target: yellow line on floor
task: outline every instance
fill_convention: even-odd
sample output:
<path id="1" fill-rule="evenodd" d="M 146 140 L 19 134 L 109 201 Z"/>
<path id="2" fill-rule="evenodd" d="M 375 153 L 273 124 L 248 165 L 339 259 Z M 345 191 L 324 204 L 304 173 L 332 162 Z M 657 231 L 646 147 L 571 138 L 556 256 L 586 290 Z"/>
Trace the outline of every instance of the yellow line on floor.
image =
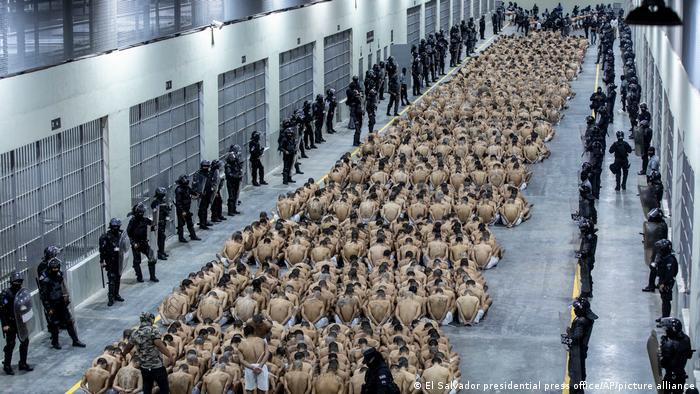
<path id="1" fill-rule="evenodd" d="M 580 293 L 580 266 L 577 264 L 575 271 L 574 281 L 572 291 L 572 300 L 578 297 Z M 564 381 L 564 387 L 561 394 L 569 394 L 569 390 L 568 386 L 570 383 L 570 379 L 568 367 L 569 355 L 567 351 L 567 356 L 566 369 Z M 594 93 L 598 89 L 599 82 L 600 64 L 596 64 L 596 74 L 594 86 Z M 571 311 L 570 322 L 574 321 L 575 315 L 572 307 Z M 596 116 L 593 110 L 592 112 L 592 116 Z"/>

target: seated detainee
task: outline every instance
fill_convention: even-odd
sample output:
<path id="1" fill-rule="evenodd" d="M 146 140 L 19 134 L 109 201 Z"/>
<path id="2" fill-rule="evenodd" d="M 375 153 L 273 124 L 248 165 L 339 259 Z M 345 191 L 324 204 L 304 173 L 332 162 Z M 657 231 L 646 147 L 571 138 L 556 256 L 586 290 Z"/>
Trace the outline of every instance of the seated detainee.
<path id="1" fill-rule="evenodd" d="M 103 394 L 109 387 L 111 375 L 107 368 L 109 368 L 106 358 L 100 357 L 95 362 L 95 366 L 89 368 L 85 373 L 82 379 L 80 387 L 84 390 L 85 393 L 92 394 Z"/>
<path id="2" fill-rule="evenodd" d="M 123 367 L 120 368 L 115 377 L 112 387 L 115 390 L 120 394 L 136 394 L 142 391 L 143 385 L 143 381 L 141 372 L 138 368 L 138 364 L 135 360 Z"/>

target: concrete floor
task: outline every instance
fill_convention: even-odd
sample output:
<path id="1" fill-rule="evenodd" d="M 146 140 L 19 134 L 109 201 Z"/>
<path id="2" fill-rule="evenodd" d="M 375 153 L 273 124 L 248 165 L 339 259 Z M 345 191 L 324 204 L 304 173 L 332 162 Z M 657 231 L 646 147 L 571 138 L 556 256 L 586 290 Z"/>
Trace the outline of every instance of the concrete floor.
<path id="1" fill-rule="evenodd" d="M 497 237 L 507 251 L 497 268 L 486 272 L 494 303 L 484 321 L 474 328 L 447 327 L 446 332 L 461 357 L 462 383 L 481 383 L 481 389 L 462 391 L 504 393 L 512 390 L 483 389 L 483 384 L 506 383 L 541 383 L 540 389 L 525 392 L 562 392 L 543 385 L 562 384 L 566 370 L 566 353 L 558 338 L 568 321 L 576 261 L 573 253 L 578 245 L 578 232 L 569 215 L 577 205 L 577 175 L 581 160 L 580 132 L 588 111 L 588 98 L 593 90 L 595 76 L 594 51 L 590 49 L 580 75 L 572 84 L 576 94 L 557 129 L 557 135 L 549 145 L 552 155 L 548 160 L 534 167 L 534 176 L 525 193 L 534 208 L 532 218 L 515 229 L 494 228 Z M 653 326 L 653 319 L 661 312 L 657 296 L 640 292 L 647 274 L 639 237 L 643 216 L 635 190 L 636 177 L 631 177 L 626 192 L 616 193 L 613 189 L 614 177 L 604 170 L 599 211 L 599 240 L 592 308 L 600 317 L 595 326 L 590 345 L 588 364 L 589 381 L 598 383 L 603 381 L 651 383 L 645 345 L 646 337 Z M 70 389 L 80 378 L 90 362 L 102 348 L 120 336 L 123 329 L 136 324 L 138 314 L 144 310 L 153 311 L 162 299 L 187 273 L 196 269 L 212 257 L 231 233 L 254 220 L 260 211 L 270 211 L 278 194 L 292 189 L 281 184 L 280 170 L 276 169 L 266 176 L 270 186 L 245 189 L 241 197 L 244 213 L 216 226 L 213 231 L 204 232 L 204 241 L 183 244 L 170 243 L 168 247 L 171 259 L 158 265 L 159 284 L 137 284 L 132 273 L 123 278 L 123 292 L 126 302 L 107 309 L 104 291 L 77 307 L 75 315 L 81 339 L 89 345 L 86 349 L 71 348 L 66 333 L 61 334 L 64 350 L 50 350 L 48 336 L 42 335 L 32 341 L 29 360 L 37 369 L 31 373 L 19 373 L 14 377 L 3 377 L 0 392 L 15 393 L 26 392 L 29 387 L 32 393 L 59 393 Z M 339 134 L 326 136 L 327 142 L 303 161 L 302 170 L 307 174 L 294 177 L 299 183 L 309 177 L 320 178 L 344 152 L 351 150 L 352 133 L 338 124 Z M 383 112 L 388 101 L 381 101 L 377 121 L 378 128 L 390 121 Z M 618 128 L 630 128 L 625 118 L 617 115 L 611 134 Z M 639 170 L 640 160 L 634 157 L 631 172 Z M 603 393 L 609 390 L 590 391 Z"/>

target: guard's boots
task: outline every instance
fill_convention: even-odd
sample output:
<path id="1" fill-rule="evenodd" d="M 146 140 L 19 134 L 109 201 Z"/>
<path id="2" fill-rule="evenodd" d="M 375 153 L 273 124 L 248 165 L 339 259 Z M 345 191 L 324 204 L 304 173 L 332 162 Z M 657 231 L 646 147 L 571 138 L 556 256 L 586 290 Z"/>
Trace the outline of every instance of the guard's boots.
<path id="1" fill-rule="evenodd" d="M 135 273 L 137 282 L 144 282 L 141 267 L 140 265 L 134 265 L 134 268 L 133 266 Z"/>
<path id="2" fill-rule="evenodd" d="M 108 301 L 107 306 L 109 307 L 113 306 L 114 302 L 114 295 L 115 293 L 114 284 L 110 282 L 109 284 L 108 282 Z"/>
<path id="3" fill-rule="evenodd" d="M 301 171 L 300 167 L 300 163 L 296 162 L 298 163 L 295 163 L 295 166 L 296 174 L 303 174 L 305 173 Z"/>
<path id="4" fill-rule="evenodd" d="M 198 237 L 194 231 L 190 233 L 190 239 L 196 241 L 200 240 L 202 239 Z"/>
<path id="5" fill-rule="evenodd" d="M 149 264 L 148 267 L 150 277 L 149 281 L 154 282 L 159 282 L 159 280 L 156 276 L 156 268 L 155 264 Z"/>
<path id="6" fill-rule="evenodd" d="M 67 327 L 67 331 L 73 342 L 72 341 L 72 346 L 75 347 L 79 347 L 84 348 L 87 346 L 79 340 L 77 336 L 77 333 L 75 329 L 74 322 L 70 322 Z"/>
<path id="7" fill-rule="evenodd" d="M 182 243 L 186 243 L 188 242 L 186 238 L 184 236 L 184 228 L 179 228 L 177 231 L 178 237 L 178 241 Z"/>
<path id="8" fill-rule="evenodd" d="M 55 349 L 59 350 L 62 349 L 58 339 L 58 328 L 55 328 L 56 331 L 51 333 L 51 346 Z"/>
<path id="9" fill-rule="evenodd" d="M 22 370 L 29 372 L 34 370 L 35 369 L 25 362 L 20 362 L 17 369 Z"/>
<path id="10" fill-rule="evenodd" d="M 160 260 L 167 260 L 167 256 L 168 257 L 164 252 L 158 252 L 157 257 Z"/>
<path id="11" fill-rule="evenodd" d="M 124 302 L 124 299 L 120 296 L 119 292 L 120 288 L 120 280 L 116 280 L 114 286 L 114 300 L 120 302 Z"/>
<path id="12" fill-rule="evenodd" d="M 3 368 L 4 372 L 8 375 L 14 375 L 14 372 L 10 364 L 8 363 L 3 363 Z"/>

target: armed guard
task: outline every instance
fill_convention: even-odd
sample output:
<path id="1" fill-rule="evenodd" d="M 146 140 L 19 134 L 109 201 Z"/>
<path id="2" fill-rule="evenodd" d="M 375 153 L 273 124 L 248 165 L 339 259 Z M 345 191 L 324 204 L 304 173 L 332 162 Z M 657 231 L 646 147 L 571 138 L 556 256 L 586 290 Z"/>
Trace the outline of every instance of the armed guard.
<path id="1" fill-rule="evenodd" d="M 291 170 L 294 163 L 297 148 L 296 133 L 290 120 L 284 120 L 282 124 L 282 129 L 280 132 L 280 139 L 278 143 L 279 150 L 282 154 L 283 158 L 283 184 L 294 183 L 296 182 L 292 180 Z"/>
<path id="2" fill-rule="evenodd" d="M 350 104 L 350 110 L 353 114 L 354 120 L 354 125 L 353 146 L 360 146 L 361 142 L 361 130 L 362 126 L 363 116 L 362 100 L 360 94 L 356 91 L 352 97 L 352 101 Z"/>
<path id="3" fill-rule="evenodd" d="M 376 120 L 377 101 L 378 97 L 377 93 L 374 89 L 370 89 L 367 93 L 365 104 L 366 111 L 368 120 L 368 128 L 370 134 L 374 131 L 374 127 Z"/>
<path id="4" fill-rule="evenodd" d="M 224 185 L 224 181 L 225 175 L 221 167 L 221 163 L 217 158 L 211 161 L 211 167 L 209 175 L 209 182 L 211 185 L 212 194 L 211 201 L 211 221 L 215 223 L 227 220 L 223 214 L 223 199 L 221 195 L 221 191 Z"/>
<path id="5" fill-rule="evenodd" d="M 601 110 L 606 102 L 607 102 L 607 98 L 606 94 L 602 91 L 602 87 L 598 87 L 596 91 L 591 95 L 589 100 L 591 101 L 590 107 L 597 115 Z"/>
<path id="6" fill-rule="evenodd" d="M 48 264 L 51 260 L 56 259 L 60 252 L 60 248 L 54 245 L 50 245 L 44 249 L 44 254 L 42 260 L 38 265 L 37 270 L 37 278 L 41 278 L 45 273 L 48 267 Z"/>
<path id="7" fill-rule="evenodd" d="M 327 106 L 326 119 L 326 132 L 329 134 L 333 134 L 336 132 L 334 128 L 334 123 L 333 118 L 334 120 L 335 113 L 337 106 L 337 100 L 335 94 L 335 89 L 329 88 L 326 92 L 325 102 Z"/>
<path id="8" fill-rule="evenodd" d="M 569 352 L 568 369 L 570 377 L 571 386 L 570 393 L 583 393 L 584 391 L 580 383 L 586 381 L 586 362 L 588 345 L 594 323 L 598 316 L 591 311 L 589 301 L 584 297 L 580 297 L 574 301 L 572 305 L 575 317 L 567 331 L 562 337 L 562 342 L 568 346 Z"/>
<path id="9" fill-rule="evenodd" d="M 675 278 L 678 273 L 678 263 L 673 253 L 671 240 L 663 239 L 655 242 L 656 254 L 655 263 L 657 271 L 658 281 L 657 287 L 659 291 L 662 304 L 662 318 L 670 316 L 673 291 L 675 283 Z M 657 318 L 657 323 L 661 320 Z"/>
<path id="10" fill-rule="evenodd" d="M 590 153 L 589 157 L 591 168 L 590 174 L 591 188 L 592 193 L 595 198 L 598 199 L 600 194 L 601 182 L 602 165 L 604 160 L 604 154 L 605 156 L 604 148 L 600 141 L 596 140 L 591 145 Z"/>
<path id="11" fill-rule="evenodd" d="M 660 208 L 652 208 L 647 215 L 647 220 L 644 224 L 643 233 L 643 241 L 645 252 L 645 263 L 649 266 L 650 270 L 648 282 L 646 287 L 641 290 L 644 292 L 654 292 L 656 287 L 656 279 L 657 275 L 656 262 L 657 250 L 655 246 L 658 241 L 668 238 L 668 227 L 664 219 L 664 215 Z"/>
<path id="12" fill-rule="evenodd" d="M 10 287 L 4 290 L 0 297 L 0 323 L 5 340 L 3 368 L 4 372 L 8 375 L 15 375 L 12 366 L 12 357 L 16 341 L 19 340 L 19 359 L 18 370 L 31 371 L 34 369 L 27 363 L 27 358 L 29 342 L 29 326 L 33 317 L 31 292 L 27 289 L 22 287 L 23 279 L 20 273 L 16 271 L 10 275 Z"/>
<path id="13" fill-rule="evenodd" d="M 397 75 L 398 71 L 398 66 L 395 61 L 395 59 L 393 56 L 389 56 L 386 63 L 385 68 L 387 76 L 387 78 L 391 78 L 396 75 Z"/>
<path id="14" fill-rule="evenodd" d="M 146 209 L 142 203 L 138 203 L 132 209 L 132 216 L 127 227 L 127 234 L 130 240 L 133 256 L 133 266 L 136 276 L 137 282 L 144 282 L 141 267 L 141 254 L 144 254 L 148 260 L 148 266 L 150 277 L 150 281 L 155 282 L 159 282 L 155 275 L 155 265 L 157 261 L 151 248 L 148 241 L 148 236 L 149 228 L 153 223 L 151 219 L 144 216 Z"/>
<path id="15" fill-rule="evenodd" d="M 237 210 L 240 192 L 240 186 L 242 181 L 244 161 L 241 155 L 241 149 L 239 145 L 235 144 L 229 148 L 229 152 L 226 156 L 224 170 L 228 195 L 227 203 L 228 215 L 231 216 L 241 213 Z"/>
<path id="16" fill-rule="evenodd" d="M 303 138 L 305 147 L 307 150 L 312 149 L 317 149 L 314 140 L 314 134 L 312 126 L 313 120 L 314 120 L 311 103 L 307 100 L 303 104 L 302 110 Z"/>
<path id="17" fill-rule="evenodd" d="M 196 193 L 199 200 L 198 209 L 198 224 L 200 229 L 207 230 L 214 223 L 208 222 L 208 216 L 209 206 L 213 198 L 212 183 L 210 177 L 210 172 L 211 162 L 208 160 L 202 160 L 200 163 L 200 169 L 193 175 L 193 188 Z"/>
<path id="18" fill-rule="evenodd" d="M 312 106 L 313 117 L 314 119 L 315 143 L 319 144 L 327 141 L 322 137 L 322 132 L 325 115 L 325 107 L 323 95 L 318 94 L 315 101 Z"/>
<path id="19" fill-rule="evenodd" d="M 653 132 L 650 126 L 648 120 L 644 119 L 639 122 L 639 126 L 634 138 L 636 146 L 639 142 L 639 147 L 641 151 L 642 161 L 642 169 L 638 173 L 638 175 L 645 175 L 649 160 L 649 149 L 651 148 L 651 144 L 653 136 Z"/>
<path id="20" fill-rule="evenodd" d="M 581 237 L 580 246 L 577 256 L 579 261 L 581 276 L 581 291 L 580 295 L 583 297 L 592 297 L 592 285 L 593 283 L 591 274 L 595 263 L 595 255 L 598 237 L 596 233 L 597 231 L 592 222 L 586 219 L 582 219 L 579 223 L 579 228 Z"/>
<path id="21" fill-rule="evenodd" d="M 421 61 L 422 71 L 422 78 L 423 86 L 426 88 L 430 87 L 430 78 L 429 74 L 431 70 L 431 59 L 427 51 L 427 43 L 425 39 L 422 39 L 419 48 L 419 53 Z"/>
<path id="22" fill-rule="evenodd" d="M 663 195 L 664 187 L 662 182 L 660 173 L 657 171 L 653 171 L 649 177 L 649 191 L 652 199 L 650 208 L 660 208 Z"/>
<path id="23" fill-rule="evenodd" d="M 267 185 L 267 183 L 264 179 L 264 168 L 261 160 L 264 150 L 260 142 L 260 132 L 254 131 L 251 136 L 251 139 L 248 144 L 249 154 L 249 160 L 251 164 L 252 182 L 253 186 Z"/>
<path id="24" fill-rule="evenodd" d="M 352 101 L 354 100 L 354 96 L 362 92 L 362 88 L 357 75 L 354 75 L 346 91 L 346 105 L 349 109 L 349 117 L 348 128 L 354 131 L 355 127 L 354 122 L 354 117 L 355 113 L 352 109 Z"/>
<path id="25" fill-rule="evenodd" d="M 155 192 L 154 198 L 151 204 L 151 208 L 153 215 L 153 224 L 157 233 L 157 258 L 161 260 L 167 260 L 168 255 L 165 251 L 166 230 L 167 224 L 170 218 L 171 207 L 169 201 L 167 201 L 167 189 L 163 187 L 158 187 Z"/>
<path id="26" fill-rule="evenodd" d="M 426 53 L 429 60 L 429 67 L 431 82 L 435 83 L 437 80 L 436 76 L 437 62 L 437 52 L 435 39 L 433 34 L 429 34 L 425 47 Z"/>
<path id="27" fill-rule="evenodd" d="M 56 349 L 61 349 L 59 341 L 59 330 L 62 328 L 66 329 L 72 340 L 73 347 L 86 347 L 86 345 L 79 340 L 69 308 L 70 302 L 70 298 L 61 269 L 61 262 L 57 259 L 53 259 L 48 264 L 46 272 L 39 281 L 39 293 L 46 314 L 48 329 L 51 335 L 51 346 Z"/>
<path id="28" fill-rule="evenodd" d="M 688 377 L 685 371 L 687 361 L 691 359 L 694 351 L 691 346 L 690 338 L 683 332 L 681 320 L 674 318 L 668 318 L 662 320 L 659 325 L 665 329 L 665 335 L 662 336 L 659 351 L 659 365 L 664 369 L 663 383 L 664 388 L 663 392 L 669 394 L 682 394 L 686 392 L 684 386 Z"/>
<path id="29" fill-rule="evenodd" d="M 450 60 L 449 67 L 456 67 L 459 61 L 458 56 L 459 48 L 461 45 L 461 37 L 460 37 L 458 28 L 456 25 L 451 28 L 450 33 L 450 40 L 449 44 Z"/>
<path id="30" fill-rule="evenodd" d="M 389 80 L 389 85 L 388 90 L 389 96 L 389 102 L 387 108 L 387 116 L 390 116 L 392 107 L 393 107 L 393 115 L 398 117 L 398 109 L 400 94 L 401 94 L 400 89 L 401 89 L 398 76 L 394 75 Z"/>
<path id="31" fill-rule="evenodd" d="M 175 190 L 175 204 L 177 219 L 177 232 L 179 242 L 186 243 L 188 242 L 184 235 L 184 228 L 186 224 L 191 240 L 201 240 L 196 234 L 192 218 L 193 216 L 191 209 L 192 198 L 198 196 L 197 192 L 190 187 L 189 177 L 186 175 L 181 175 L 177 181 L 177 186 Z"/>
<path id="32" fill-rule="evenodd" d="M 383 61 L 379 61 L 378 70 L 375 72 L 377 80 L 376 88 L 378 92 L 378 101 L 384 100 L 384 93 L 386 89 L 386 73 L 385 64 Z"/>
<path id="33" fill-rule="evenodd" d="M 485 38 L 486 21 L 484 15 L 482 15 L 479 21 L 479 31 L 480 39 L 482 40 L 486 39 Z"/>
<path id="34" fill-rule="evenodd" d="M 443 30 L 439 30 L 441 31 L 437 35 L 437 39 L 436 43 L 437 49 L 437 67 L 440 75 L 445 75 L 445 58 L 449 45 L 449 43 L 445 37 Z"/>
<path id="35" fill-rule="evenodd" d="M 421 83 L 422 67 L 422 62 L 418 53 L 414 53 L 413 56 L 411 66 L 412 86 L 412 90 L 413 96 L 417 96 L 421 95 L 420 87 Z"/>
<path id="36" fill-rule="evenodd" d="M 365 374 L 364 383 L 361 388 L 361 394 L 373 394 L 377 393 L 386 394 L 397 394 L 400 392 L 398 386 L 394 383 L 392 374 L 381 353 L 372 346 L 363 352 L 363 364 L 367 366 L 368 370 Z"/>
<path id="37" fill-rule="evenodd" d="M 591 189 L 589 184 L 581 184 L 579 187 L 579 207 L 578 214 L 579 218 L 589 219 L 593 224 L 597 223 L 597 211 L 595 207 L 595 198 L 592 194 Z"/>
<path id="38" fill-rule="evenodd" d="M 125 235 L 121 229 L 121 221 L 117 218 L 112 218 L 109 223 L 108 231 L 103 234 L 99 239 L 100 266 L 107 272 L 108 284 L 108 306 L 112 306 L 115 301 L 122 302 L 125 300 L 119 295 L 121 274 L 124 253 L 127 251 L 124 244 L 124 239 Z"/>
<path id="39" fill-rule="evenodd" d="M 616 182 L 615 190 L 617 191 L 626 189 L 626 184 L 630 165 L 629 162 L 628 157 L 632 150 L 631 146 L 624 140 L 624 134 L 621 130 L 616 132 L 617 141 L 612 144 L 609 149 L 609 153 L 614 154 L 615 161 L 608 168 L 615 174 Z"/>

